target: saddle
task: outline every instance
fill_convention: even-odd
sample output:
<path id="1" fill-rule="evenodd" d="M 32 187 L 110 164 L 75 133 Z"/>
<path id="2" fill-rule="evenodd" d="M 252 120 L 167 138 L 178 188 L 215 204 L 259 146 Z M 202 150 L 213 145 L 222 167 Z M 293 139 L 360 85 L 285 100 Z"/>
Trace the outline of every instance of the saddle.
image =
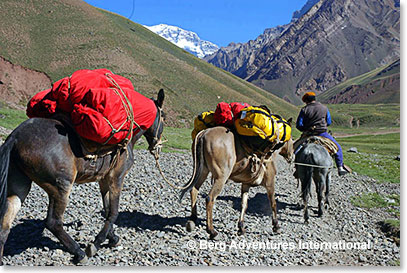
<path id="1" fill-rule="evenodd" d="M 331 156 L 332 156 L 338 152 L 338 148 L 336 144 L 331 140 L 327 138 L 319 136 L 317 136 L 303 135 L 305 134 L 301 135 L 300 139 L 296 140 L 293 145 L 295 153 L 296 153 L 301 144 L 310 143 L 315 143 L 320 145 L 324 147 L 328 152 Z"/>

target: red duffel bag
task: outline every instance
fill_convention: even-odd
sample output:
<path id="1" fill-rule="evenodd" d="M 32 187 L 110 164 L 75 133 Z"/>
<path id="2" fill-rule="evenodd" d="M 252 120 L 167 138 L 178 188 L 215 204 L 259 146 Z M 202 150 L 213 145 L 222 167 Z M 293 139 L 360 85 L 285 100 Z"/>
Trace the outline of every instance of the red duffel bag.
<path id="1" fill-rule="evenodd" d="M 71 77 L 66 77 L 54 83 L 51 89 L 45 90 L 36 94 L 29 102 L 27 106 L 27 116 L 31 118 L 34 117 L 50 117 L 54 114 L 60 112 L 66 113 L 70 117 L 75 129 L 80 136 L 104 144 L 117 144 L 130 137 L 129 130 L 132 129 L 136 134 L 139 127 L 144 130 L 148 129 L 154 122 L 156 116 L 157 110 L 153 100 L 147 98 L 135 91 L 130 80 L 121 76 L 117 75 L 106 69 L 98 69 L 94 70 L 79 70 L 73 73 Z M 137 124 L 132 125 L 132 118 Z"/>
<path id="2" fill-rule="evenodd" d="M 251 106 L 250 105 L 246 103 L 232 102 L 234 103 L 219 102 L 217 106 L 214 115 L 214 120 L 217 125 L 220 125 L 229 127 L 233 126 L 234 122 L 234 117 L 238 115 L 238 114 L 243 108 Z"/>

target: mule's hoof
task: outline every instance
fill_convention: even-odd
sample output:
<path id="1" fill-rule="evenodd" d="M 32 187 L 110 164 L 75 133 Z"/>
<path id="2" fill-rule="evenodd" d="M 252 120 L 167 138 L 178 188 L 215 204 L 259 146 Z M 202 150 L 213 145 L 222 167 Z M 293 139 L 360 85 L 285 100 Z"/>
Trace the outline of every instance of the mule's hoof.
<path id="1" fill-rule="evenodd" d="M 76 255 L 73 259 L 74 264 L 81 265 L 83 265 L 87 263 L 88 262 L 88 258 L 84 252 L 82 253 L 84 254 Z"/>
<path id="2" fill-rule="evenodd" d="M 319 212 L 318 212 L 317 216 L 320 217 L 324 216 L 323 215 L 323 212 L 321 211 Z"/>
<path id="3" fill-rule="evenodd" d="M 119 245 L 120 245 L 120 237 L 118 236 L 114 236 L 114 238 L 110 239 L 109 240 L 108 247 L 110 248 L 115 247 Z"/>
<path id="4" fill-rule="evenodd" d="M 186 229 L 188 232 L 192 232 L 195 228 L 195 224 L 194 221 L 190 220 L 188 220 L 186 224 Z"/>
<path id="5" fill-rule="evenodd" d="M 86 250 L 86 254 L 88 257 L 92 257 L 96 254 L 97 250 L 96 246 L 92 243 L 91 243 L 87 246 Z"/>
<path id="6" fill-rule="evenodd" d="M 219 233 L 215 231 L 211 231 L 213 232 L 210 232 L 210 240 L 213 240 L 218 234 Z"/>
<path id="7" fill-rule="evenodd" d="M 280 234 L 281 233 L 281 229 L 278 225 L 277 227 L 273 227 L 273 233 L 276 234 Z"/>
<path id="8" fill-rule="evenodd" d="M 238 232 L 239 237 L 240 236 L 245 235 L 246 231 L 245 229 L 239 229 Z"/>

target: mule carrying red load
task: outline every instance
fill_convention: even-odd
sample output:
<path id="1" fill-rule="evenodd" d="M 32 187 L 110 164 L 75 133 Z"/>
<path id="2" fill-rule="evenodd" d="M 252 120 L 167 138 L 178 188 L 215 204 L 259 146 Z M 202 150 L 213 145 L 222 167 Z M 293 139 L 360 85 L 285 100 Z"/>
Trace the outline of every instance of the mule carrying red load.
<path id="1" fill-rule="evenodd" d="M 155 119 L 157 110 L 153 101 L 136 92 L 130 80 L 121 76 L 113 74 L 110 70 L 104 69 L 98 69 L 94 70 L 79 70 L 73 73 L 71 77 L 66 77 L 54 83 L 51 89 L 45 90 L 35 95 L 29 102 L 27 108 L 27 116 L 31 118 L 34 117 L 43 117 L 48 118 L 58 113 L 64 113 L 70 117 L 75 130 L 80 136 L 93 141 L 104 144 L 118 144 L 125 140 L 131 138 L 131 129 L 135 134 L 140 129 L 145 130 L 153 124 Z"/>

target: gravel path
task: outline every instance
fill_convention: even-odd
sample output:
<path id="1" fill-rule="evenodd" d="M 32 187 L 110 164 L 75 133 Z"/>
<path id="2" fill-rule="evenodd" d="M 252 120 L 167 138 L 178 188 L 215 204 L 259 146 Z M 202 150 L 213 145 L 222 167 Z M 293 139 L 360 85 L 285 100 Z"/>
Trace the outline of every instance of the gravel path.
<path id="1" fill-rule="evenodd" d="M 380 231 L 378 222 L 390 216 L 385 209 L 362 209 L 354 207 L 349 201 L 352 196 L 365 192 L 377 191 L 384 194 L 400 193 L 400 185 L 390 184 L 377 184 L 375 188 L 373 179 L 353 174 L 340 178 L 334 173 L 331 189 L 331 201 L 332 209 L 321 218 L 316 217 L 316 197 L 313 184 L 309 225 L 303 224 L 303 212 L 297 208 L 299 190 L 293 177 L 291 167 L 282 159 L 277 162 L 279 167 L 276 186 L 281 234 L 272 234 L 271 213 L 265 190 L 260 187 L 250 189 L 249 204 L 245 220 L 247 235 L 237 236 L 237 224 L 240 208 L 240 186 L 232 182 L 227 183 L 216 203 L 214 211 L 214 224 L 219 234 L 215 241 L 209 241 L 205 228 L 205 197 L 209 190 L 209 179 L 200 190 L 198 211 L 200 223 L 191 234 L 184 228 L 190 209 L 189 194 L 178 204 L 178 192 L 164 183 L 155 167 L 153 157 L 145 151 L 136 151 L 136 157 L 140 160 L 132 168 L 126 179 L 121 199 L 120 214 L 116 224 L 116 232 L 121 238 L 121 244 L 113 249 L 102 247 L 95 257 L 89 258 L 87 265 L 355 265 L 394 265 L 395 260 L 400 260 L 400 248 Z M 4 250 L 4 264 L 9 265 L 72 265 L 72 256 L 66 252 L 54 236 L 44 227 L 47 205 L 47 195 L 38 186 L 34 185 L 17 217 Z M 102 207 L 97 183 L 90 183 L 83 185 L 75 185 L 65 217 L 65 229 L 84 249 L 101 228 L 103 223 L 101 212 Z M 189 153 L 167 153 L 162 155 L 160 161 L 167 176 L 179 184 L 184 184 L 189 178 L 192 172 L 192 159 Z M 357 242 L 371 249 L 342 249 L 346 242 Z M 331 244 L 331 249 L 319 249 L 316 243 Z"/>

